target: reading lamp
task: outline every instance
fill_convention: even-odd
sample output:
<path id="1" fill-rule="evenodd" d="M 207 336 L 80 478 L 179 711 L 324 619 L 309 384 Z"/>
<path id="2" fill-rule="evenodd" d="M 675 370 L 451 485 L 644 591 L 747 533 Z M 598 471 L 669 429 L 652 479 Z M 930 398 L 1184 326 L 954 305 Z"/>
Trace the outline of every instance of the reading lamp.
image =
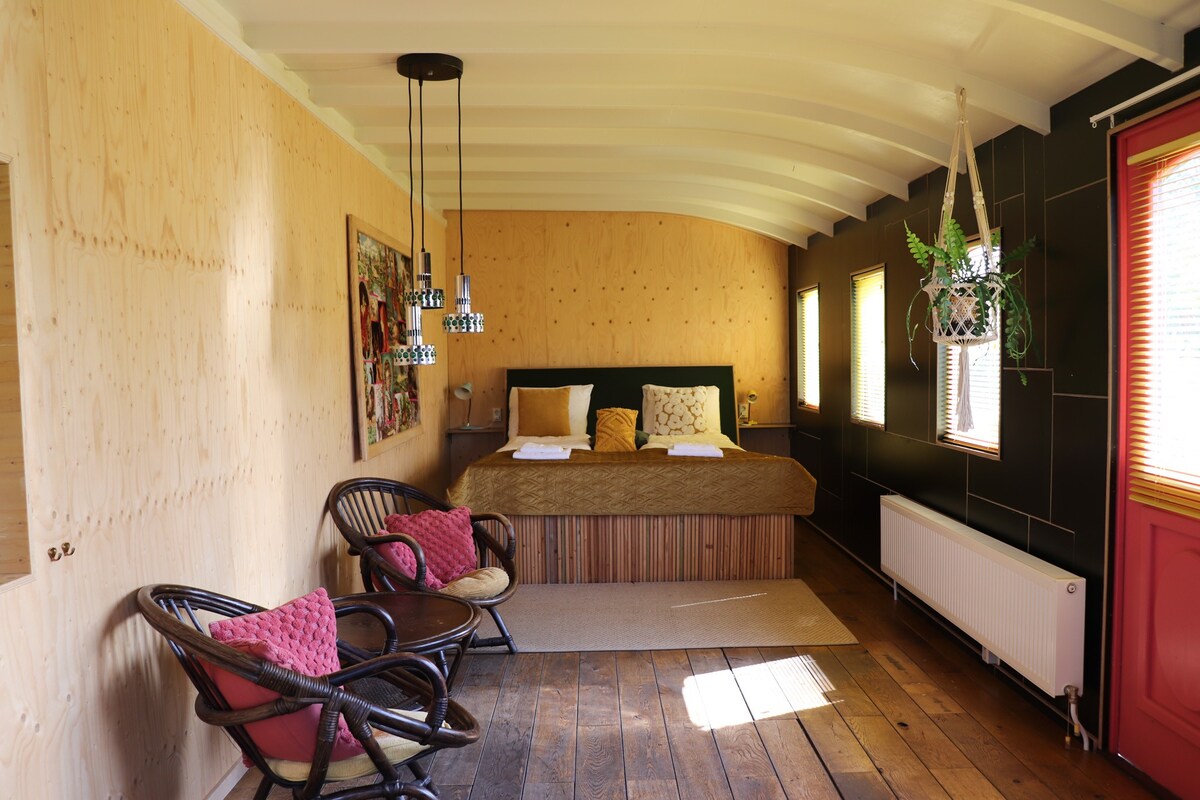
<path id="1" fill-rule="evenodd" d="M 478 426 L 471 425 L 471 413 L 473 393 L 473 383 L 467 382 L 453 389 L 453 393 L 456 398 L 467 401 L 467 411 L 465 424 L 461 426 L 464 429 L 473 429 Z"/>
<path id="2" fill-rule="evenodd" d="M 746 395 L 747 405 L 747 417 L 746 424 L 751 425 L 755 424 L 752 418 L 752 413 L 753 405 L 757 402 L 758 398 L 757 392 L 752 390 Z"/>

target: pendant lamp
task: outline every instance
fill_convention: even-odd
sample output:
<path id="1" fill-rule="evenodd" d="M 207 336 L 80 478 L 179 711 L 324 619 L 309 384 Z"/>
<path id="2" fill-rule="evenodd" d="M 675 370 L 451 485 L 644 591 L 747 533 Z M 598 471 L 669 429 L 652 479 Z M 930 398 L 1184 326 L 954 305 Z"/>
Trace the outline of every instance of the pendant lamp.
<path id="1" fill-rule="evenodd" d="M 482 333 L 484 329 L 484 317 L 482 313 L 471 311 L 470 276 L 465 274 L 465 224 L 463 204 L 462 153 L 461 68 L 460 66 L 457 100 L 458 168 L 460 273 L 456 278 L 456 288 L 455 311 L 442 317 L 444 330 L 449 333 Z"/>
<path id="2" fill-rule="evenodd" d="M 425 235 L 425 194 L 423 85 L 427 81 L 443 81 L 462 78 L 462 61 L 454 56 L 432 53 L 410 53 L 397 58 L 397 72 L 408 79 L 410 210 L 410 245 L 416 245 L 411 241 L 415 233 L 412 221 L 412 198 L 414 194 L 412 114 L 412 81 L 416 80 L 418 84 L 418 97 L 420 148 L 420 160 L 421 250 L 416 259 L 416 287 L 408 299 L 410 305 L 417 305 L 423 309 L 441 309 L 445 306 L 444 290 L 432 286 L 431 254 L 426 250 Z"/>

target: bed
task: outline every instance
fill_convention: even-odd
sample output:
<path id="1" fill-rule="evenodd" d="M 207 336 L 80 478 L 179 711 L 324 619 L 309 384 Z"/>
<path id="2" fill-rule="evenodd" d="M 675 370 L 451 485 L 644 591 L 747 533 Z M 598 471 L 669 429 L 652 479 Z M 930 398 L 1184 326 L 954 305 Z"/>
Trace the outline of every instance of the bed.
<path id="1" fill-rule="evenodd" d="M 785 578 L 793 575 L 794 516 L 811 514 L 816 481 L 795 460 L 737 449 L 736 399 L 732 366 L 515 369 L 507 370 L 507 396 L 516 397 L 514 389 L 592 385 L 586 412 L 586 434 L 595 434 L 597 410 L 611 407 L 638 409 L 638 428 L 644 430 L 642 386 L 648 384 L 666 387 L 714 386 L 720 403 L 710 407 L 709 417 L 719 416 L 720 432 L 730 436 L 722 458 L 684 458 L 667 455 L 666 445 L 625 452 L 574 450 L 566 461 L 520 461 L 507 451 L 496 452 L 470 465 L 447 492 L 451 503 L 503 514 L 512 520 L 518 536 L 517 565 L 523 581 L 533 583 L 570 583 Z M 574 433 L 583 423 L 580 408 L 572 407 Z"/>

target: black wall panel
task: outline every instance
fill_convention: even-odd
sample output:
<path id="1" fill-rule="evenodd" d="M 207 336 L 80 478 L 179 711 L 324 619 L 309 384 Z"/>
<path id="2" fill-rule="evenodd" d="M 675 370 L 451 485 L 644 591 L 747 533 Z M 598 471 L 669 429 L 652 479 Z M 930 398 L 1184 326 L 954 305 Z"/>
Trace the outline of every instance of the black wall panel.
<path id="1" fill-rule="evenodd" d="M 1053 400 L 1053 444 L 1051 512 L 1048 521 L 1075 533 L 1077 541 L 1084 545 L 1083 552 L 1076 552 L 1075 565 L 1099 571 L 1103 570 L 1108 488 L 1109 447 L 1108 442 L 1108 400 L 1102 397 L 1089 398 L 1058 395 Z"/>
<path id="2" fill-rule="evenodd" d="M 1109 270 L 1107 224 L 1107 183 L 1100 182 L 1048 200 L 1045 207 L 1046 225 L 1045 248 L 1048 316 L 1045 334 L 1046 365 L 1055 370 L 1055 390 L 1060 393 L 1092 395 L 1107 394 L 1109 354 L 1107 333 L 1109 314 Z"/>
<path id="3" fill-rule="evenodd" d="M 968 484 L 971 493 L 1004 506 L 1021 509 L 1026 514 L 1046 519 L 1050 517 L 1050 486 L 1053 376 L 1047 371 L 1026 371 L 1027 385 L 1023 385 L 1016 369 L 1005 369 L 1002 374 L 1001 441 L 1001 460 L 972 457 Z"/>
<path id="4" fill-rule="evenodd" d="M 1025 157 L 1024 153 L 1025 141 L 1023 128 L 1015 127 L 993 140 L 993 145 L 996 162 L 1003 165 L 1022 164 Z M 1024 171 L 1004 168 L 995 171 L 995 188 L 991 195 L 985 194 L 985 198 L 995 204 L 999 204 L 1011 198 L 1024 195 L 1026 191 Z"/>
<path id="5" fill-rule="evenodd" d="M 870 481 L 860 475 L 851 473 L 847 482 L 847 494 L 845 510 L 846 526 L 841 540 L 844 545 L 867 564 L 878 564 L 880 560 L 880 512 L 879 497 L 890 492 L 886 488 Z"/>
<path id="6" fill-rule="evenodd" d="M 930 366 L 928 336 L 924 335 L 914 342 L 911 361 L 906 326 L 911 303 L 913 324 L 921 324 L 927 303 L 923 292 L 913 303 L 913 295 L 919 290 L 922 271 L 908 252 L 903 221 L 898 221 L 884 226 L 883 257 L 887 266 L 886 305 L 886 365 L 887 369 L 886 422 L 888 430 L 899 435 L 925 439 L 929 436 L 929 420 L 925 410 L 929 404 L 929 385 L 926 376 Z"/>
<path id="7" fill-rule="evenodd" d="M 1028 550 L 1030 537 L 1029 525 L 1031 517 L 1018 511 L 994 503 L 975 495 L 970 495 L 967 501 L 966 521 L 970 526 L 995 538 L 1021 550 Z"/>
<path id="8" fill-rule="evenodd" d="M 965 515 L 967 464 L 968 456 L 956 450 L 879 431 L 872 431 L 869 440 L 869 462 L 865 476 L 895 492 L 905 495 L 941 512 L 959 519 Z"/>
<path id="9" fill-rule="evenodd" d="M 867 220 L 841 220 L 832 237 L 812 236 L 807 250 L 791 249 L 792 288 L 821 284 L 822 405 L 819 414 L 796 411 L 796 454 L 821 480 L 813 522 L 873 567 L 879 568 L 879 494 L 898 492 L 1088 579 L 1088 601 L 1084 722 L 1094 729 L 1098 723 L 1110 519 L 1110 439 L 1109 248 L 1106 126 L 1091 127 L 1087 117 L 1161 82 L 1169 74 L 1141 61 L 1085 89 L 1051 108 L 1052 133 L 1046 136 L 1016 127 L 975 148 L 992 226 L 1001 226 L 1006 249 L 1034 235 L 1040 244 L 1023 265 L 1024 288 L 1034 317 L 1036 348 L 1024 365 L 1030 385 L 1022 386 L 1012 363 L 1006 360 L 1002 390 L 1002 458 L 996 462 L 935 443 L 935 350 L 925 330 L 919 331 L 913 350 L 919 371 L 910 364 L 903 315 L 921 274 L 905 248 L 904 221 L 926 242 L 935 232 L 947 174 L 943 167 L 911 182 L 909 201 L 887 198 L 869 206 Z M 849 275 L 885 261 L 888 269 L 887 426 L 883 432 L 849 422 Z M 957 176 L 955 215 L 967 232 L 977 232 L 967 175 Z M 1187 37 L 1188 66 L 1200 63 L 1200 29 Z M 1161 95 L 1163 104 L 1186 93 L 1186 87 Z"/>

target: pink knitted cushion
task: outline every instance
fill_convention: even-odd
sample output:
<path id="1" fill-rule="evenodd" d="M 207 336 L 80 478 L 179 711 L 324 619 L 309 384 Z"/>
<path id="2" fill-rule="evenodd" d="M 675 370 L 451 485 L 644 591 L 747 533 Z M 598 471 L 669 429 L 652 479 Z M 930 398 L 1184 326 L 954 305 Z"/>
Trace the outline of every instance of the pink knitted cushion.
<path id="1" fill-rule="evenodd" d="M 477 554 L 472 533 L 471 510 L 464 506 L 447 511 L 427 510 L 414 515 L 393 514 L 385 517 L 386 530 L 379 533 L 404 533 L 413 537 L 425 552 L 427 571 L 427 585 L 434 590 L 440 590 L 446 585 L 477 568 Z M 402 543 L 380 545 L 377 549 L 384 558 L 409 578 L 415 576 L 415 560 L 410 549 Z"/>
<path id="2" fill-rule="evenodd" d="M 307 676 L 320 677 L 340 669 L 336 643 L 336 615 L 325 589 L 319 588 L 309 594 L 291 601 L 275 609 L 212 622 L 208 628 L 213 638 L 246 653 Z M 315 704 L 291 714 L 247 724 L 245 729 L 265 756 L 294 761 L 312 761 L 321 707 Z M 206 665 L 218 688 L 234 710 L 254 707 L 278 698 L 279 694 L 219 668 Z M 331 759 L 340 760 L 363 753 L 365 748 L 353 737 L 343 719 L 339 719 L 337 736 Z"/>

